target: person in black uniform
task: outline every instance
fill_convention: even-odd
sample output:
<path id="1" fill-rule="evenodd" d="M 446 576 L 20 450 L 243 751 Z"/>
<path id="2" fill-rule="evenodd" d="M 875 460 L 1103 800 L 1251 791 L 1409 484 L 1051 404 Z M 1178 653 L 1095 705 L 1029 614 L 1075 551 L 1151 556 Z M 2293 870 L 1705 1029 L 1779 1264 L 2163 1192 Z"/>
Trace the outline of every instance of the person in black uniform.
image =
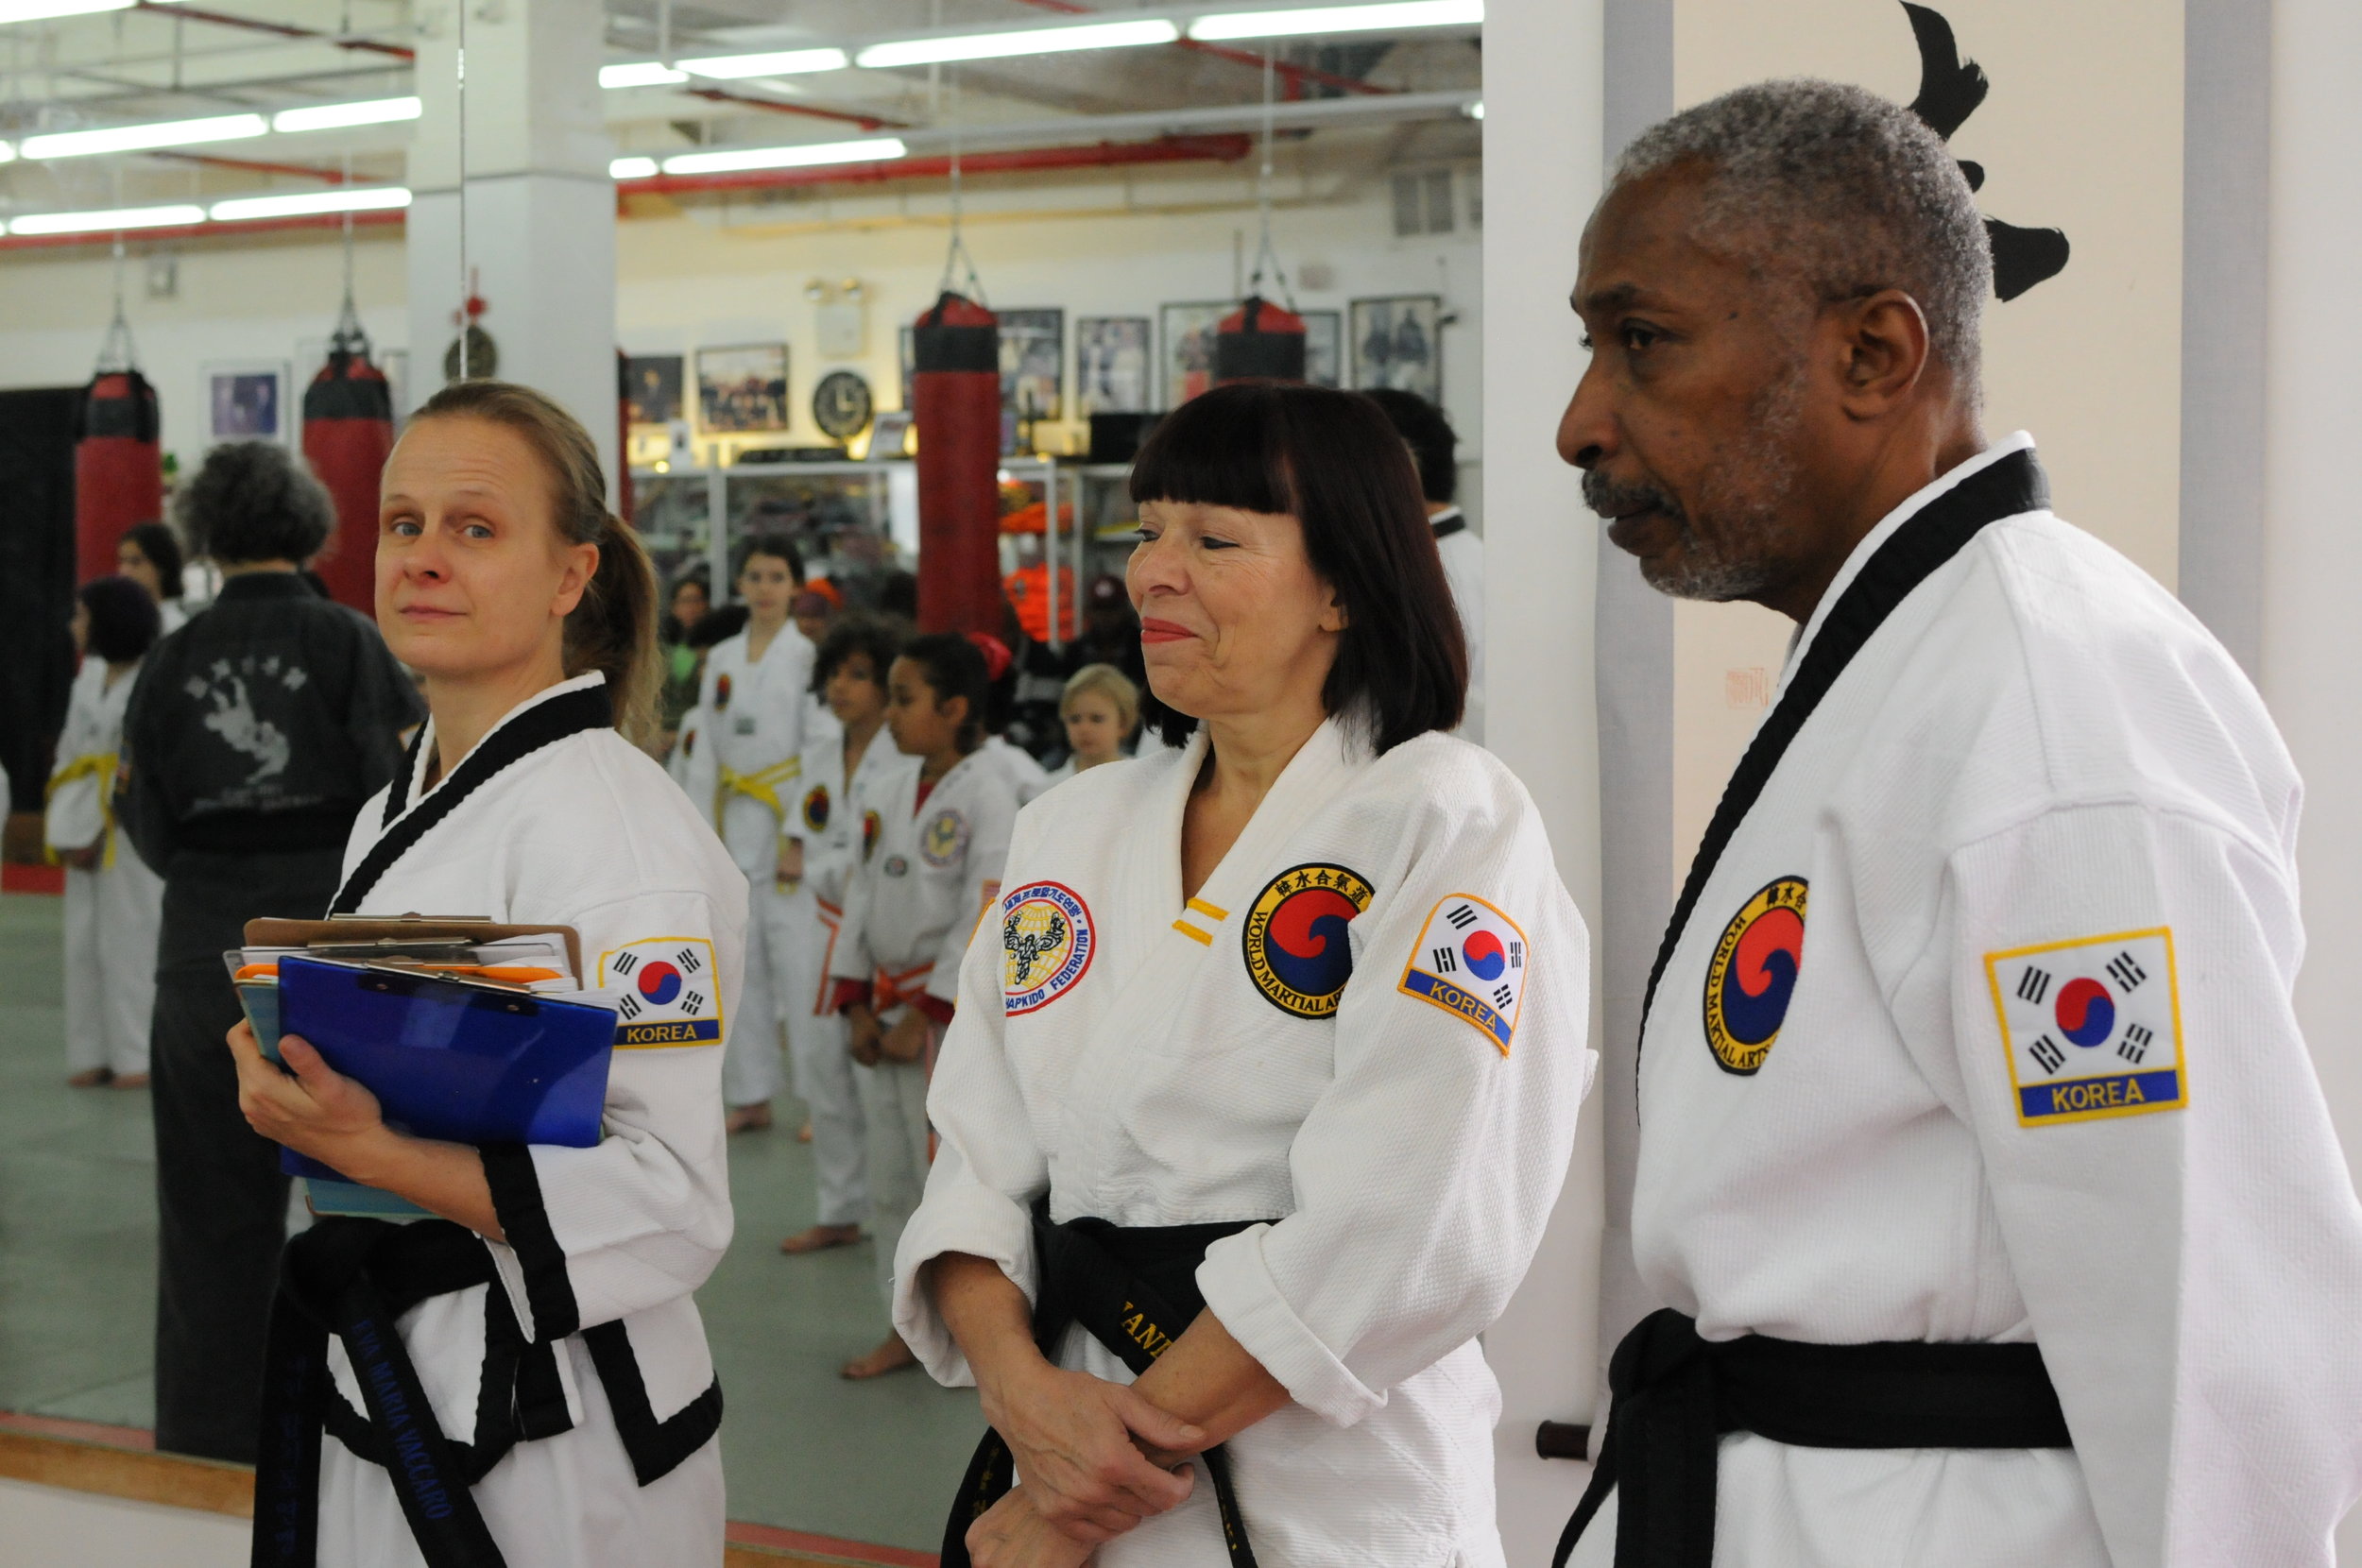
<path id="1" fill-rule="evenodd" d="M 242 1014 L 221 959 L 252 916 L 320 917 L 336 889 L 346 835 L 361 805 L 390 779 L 401 761 L 402 731 L 424 719 L 419 695 L 368 619 L 318 596 L 299 574 L 301 562 L 323 545 L 335 522 L 331 497 L 284 447 L 261 441 L 217 446 L 178 501 L 180 524 L 195 550 L 219 562 L 225 580 L 217 600 L 151 652 L 128 702 L 118 816 L 143 859 L 165 879 L 150 1048 L 161 1243 L 156 1366 L 157 1447 L 236 1462 L 253 1460 L 265 1327 L 283 1236 L 287 1191 L 277 1147 L 250 1131 L 240 1111 L 234 1063 L 219 1043 Z"/>

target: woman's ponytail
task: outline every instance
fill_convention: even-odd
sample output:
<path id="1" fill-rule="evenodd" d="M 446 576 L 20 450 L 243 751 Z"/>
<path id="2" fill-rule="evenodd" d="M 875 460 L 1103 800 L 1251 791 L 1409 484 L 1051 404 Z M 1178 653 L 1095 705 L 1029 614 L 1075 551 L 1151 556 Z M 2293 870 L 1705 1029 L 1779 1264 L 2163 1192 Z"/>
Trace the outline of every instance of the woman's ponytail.
<path id="1" fill-rule="evenodd" d="M 546 395 L 518 383 L 484 379 L 451 383 L 432 397 L 413 418 L 469 418 L 489 420 L 522 434 L 544 461 L 551 480 L 556 528 L 569 544 L 594 544 L 601 554 L 593 578 L 564 624 L 564 666 L 569 677 L 600 670 L 609 688 L 616 727 L 636 743 L 654 734 L 660 669 L 657 641 L 658 592 L 655 570 L 636 531 L 608 510 L 606 482 L 593 440 L 577 419 Z"/>

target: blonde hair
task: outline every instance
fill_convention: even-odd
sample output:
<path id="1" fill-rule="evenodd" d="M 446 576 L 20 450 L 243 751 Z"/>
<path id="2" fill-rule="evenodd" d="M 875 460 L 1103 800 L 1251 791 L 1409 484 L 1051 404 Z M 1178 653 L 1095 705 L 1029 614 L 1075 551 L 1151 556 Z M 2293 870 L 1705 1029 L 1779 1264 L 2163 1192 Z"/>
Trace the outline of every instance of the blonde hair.
<path id="1" fill-rule="evenodd" d="M 1123 738 L 1128 739 L 1138 723 L 1140 701 L 1139 688 L 1117 667 L 1104 663 L 1094 663 L 1084 667 L 1068 680 L 1062 691 L 1059 706 L 1060 716 L 1064 720 L 1076 697 L 1088 692 L 1098 692 L 1107 697 L 1116 707 Z"/>
<path id="2" fill-rule="evenodd" d="M 564 625 L 564 667 L 570 678 L 597 669 L 606 675 L 617 729 L 635 741 L 654 733 L 660 668 L 657 640 L 658 586 L 652 564 L 635 530 L 608 509 L 606 485 L 594 441 L 577 419 L 545 394 L 527 386 L 486 378 L 451 383 L 433 396 L 412 418 L 475 418 L 519 433 L 542 461 L 554 498 L 553 522 L 566 542 L 598 547 L 598 568 Z"/>

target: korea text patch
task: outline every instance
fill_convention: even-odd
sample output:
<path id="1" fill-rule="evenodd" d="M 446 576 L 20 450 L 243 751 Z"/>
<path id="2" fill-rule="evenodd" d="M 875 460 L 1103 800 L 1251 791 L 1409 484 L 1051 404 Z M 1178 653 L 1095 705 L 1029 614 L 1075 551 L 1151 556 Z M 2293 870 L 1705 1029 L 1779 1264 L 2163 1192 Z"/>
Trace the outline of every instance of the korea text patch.
<path id="1" fill-rule="evenodd" d="M 684 1047 L 718 1042 L 724 1034 L 711 942 L 703 938 L 663 936 L 640 940 L 602 954 L 599 964 L 598 988 L 620 993 L 615 1045 L 621 1048 Z"/>
<path id="2" fill-rule="evenodd" d="M 1985 958 L 2021 1125 L 2034 1127 L 2179 1109 L 2187 1104 L 2187 1088 L 2171 929 L 2160 928 L 1988 953 Z"/>
<path id="3" fill-rule="evenodd" d="M 1422 929 L 1397 989 L 1444 1010 L 1483 1033 L 1504 1056 L 1510 1054 L 1528 971 L 1529 946 L 1521 929 L 1498 909 L 1475 896 L 1454 893 L 1436 904 Z"/>

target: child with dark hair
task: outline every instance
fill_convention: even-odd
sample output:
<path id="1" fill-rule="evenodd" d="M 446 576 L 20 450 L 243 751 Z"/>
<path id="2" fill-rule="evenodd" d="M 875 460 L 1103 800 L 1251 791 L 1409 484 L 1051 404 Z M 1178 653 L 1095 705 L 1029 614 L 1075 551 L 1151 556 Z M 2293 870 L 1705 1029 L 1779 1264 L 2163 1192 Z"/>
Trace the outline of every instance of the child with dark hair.
<path id="1" fill-rule="evenodd" d="M 184 623 L 188 615 L 182 603 L 184 556 L 177 535 L 160 520 L 138 523 L 125 533 L 116 549 L 117 572 L 138 583 L 156 601 L 163 617 L 163 632 L 169 633 Z"/>
<path id="2" fill-rule="evenodd" d="M 45 804 L 44 835 L 48 857 L 65 867 L 64 995 L 70 1085 L 143 1088 L 148 1081 L 150 1017 L 163 883 L 116 830 L 113 805 L 124 717 L 139 665 L 159 636 L 160 609 L 145 586 L 127 575 L 88 582 L 78 593 L 71 629 L 81 658 Z"/>
<path id="3" fill-rule="evenodd" d="M 818 649 L 812 690 L 825 700 L 833 723 L 804 747 L 797 809 L 805 844 L 805 878 L 793 902 L 804 962 L 791 989 L 788 1026 L 792 1084 L 809 1109 L 819 1201 L 814 1223 L 782 1240 L 781 1251 L 792 1255 L 850 1244 L 861 1238 L 860 1220 L 868 1208 L 864 1100 L 872 1068 L 850 1059 L 844 1016 L 831 1006 L 830 972 L 848 889 L 877 835 L 864 825 L 879 820 L 873 804 L 920 765 L 883 740 L 888 677 L 901 637 L 895 625 L 880 618 L 855 615 L 832 625 Z"/>
<path id="4" fill-rule="evenodd" d="M 884 721 L 898 749 L 919 765 L 899 772 L 868 801 L 880 819 L 875 846 L 852 878 L 829 973 L 835 981 L 831 1002 L 847 1016 L 850 1054 L 872 1071 L 864 1082 L 869 1209 L 881 1288 L 891 1310 L 894 1252 L 924 1185 L 931 1152 L 925 1094 L 934 1054 L 958 996 L 960 964 L 978 921 L 994 908 L 1018 802 L 1006 772 L 982 751 L 989 680 L 984 655 L 966 637 L 941 632 L 910 639 L 889 669 Z M 841 1370 L 847 1379 L 867 1379 L 914 1363 L 909 1346 L 891 1330 L 882 1342 Z"/>

